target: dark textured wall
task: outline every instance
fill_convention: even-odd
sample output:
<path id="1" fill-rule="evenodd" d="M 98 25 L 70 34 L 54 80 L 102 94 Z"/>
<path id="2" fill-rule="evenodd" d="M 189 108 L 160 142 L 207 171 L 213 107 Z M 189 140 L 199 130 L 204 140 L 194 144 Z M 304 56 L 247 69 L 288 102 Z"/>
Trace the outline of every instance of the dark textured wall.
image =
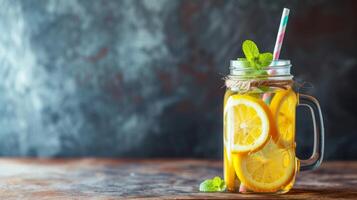
<path id="1" fill-rule="evenodd" d="M 357 14 L 357 1 L 264 1 L 224 1 L 122 0 L 118 1 L 100 0 L 83 1 L 69 0 L 48 1 L 30 0 L 0 0 L 0 154 L 6 156 L 85 156 L 152 157 L 156 156 L 221 157 L 222 149 L 222 97 L 224 92 L 222 76 L 228 72 L 229 60 L 241 56 L 241 44 L 244 39 L 253 39 L 266 51 L 272 51 L 282 9 L 285 5 L 291 9 L 290 17 L 281 57 L 291 59 L 294 66 L 293 72 L 298 80 L 311 83 L 313 87 L 308 92 L 320 99 L 326 124 L 326 157 L 330 159 L 357 159 L 357 132 L 355 127 L 357 120 L 357 62 L 356 58 Z M 298 149 L 301 154 L 309 153 L 312 138 L 310 118 L 302 110 L 298 116 Z"/>

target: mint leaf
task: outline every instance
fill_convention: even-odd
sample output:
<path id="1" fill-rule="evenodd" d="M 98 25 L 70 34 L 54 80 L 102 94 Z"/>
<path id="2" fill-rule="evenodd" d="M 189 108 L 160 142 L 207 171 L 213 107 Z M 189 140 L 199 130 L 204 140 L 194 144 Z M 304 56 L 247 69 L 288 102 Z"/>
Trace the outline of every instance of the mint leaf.
<path id="1" fill-rule="evenodd" d="M 250 62 L 256 58 L 260 57 L 259 56 L 259 50 L 257 46 L 253 41 L 249 40 L 245 40 L 242 45 L 243 52 L 246 57 L 249 62 L 250 60 Z"/>
<path id="2" fill-rule="evenodd" d="M 213 184 L 212 180 L 208 179 L 209 180 L 206 180 L 200 184 L 199 190 L 202 192 L 212 192 L 216 191 L 215 188 L 214 184 Z"/>
<path id="3" fill-rule="evenodd" d="M 270 91 L 270 87 L 266 86 L 261 86 L 256 89 L 261 93 L 264 93 Z"/>
<path id="4" fill-rule="evenodd" d="M 219 188 L 220 192 L 221 191 L 225 190 L 225 186 L 226 188 L 224 180 L 223 181 L 220 177 L 216 176 L 217 177 L 214 177 L 212 181 L 215 186 Z"/>
<path id="5" fill-rule="evenodd" d="M 245 58 L 237 58 L 238 61 L 247 61 L 247 59 Z"/>
<path id="6" fill-rule="evenodd" d="M 245 75 L 250 76 L 259 76 L 268 75 L 264 68 L 269 66 L 271 63 L 273 59 L 273 55 L 270 53 L 264 53 L 260 54 L 257 46 L 253 41 L 249 40 L 245 40 L 242 45 L 242 49 L 244 54 L 245 54 L 246 58 L 238 58 L 239 61 L 244 61 L 243 65 L 245 66 L 243 67 L 248 67 L 252 69 L 248 72 L 245 72 Z"/>
<path id="7" fill-rule="evenodd" d="M 272 53 L 263 53 L 259 55 L 259 60 L 260 68 L 266 67 L 270 65 L 273 59 L 273 57 Z"/>
<path id="8" fill-rule="evenodd" d="M 254 70 L 250 70 L 245 72 L 245 76 L 250 77 L 256 77 L 263 76 L 267 76 L 268 74 L 265 70 L 255 69 Z"/>
<path id="9" fill-rule="evenodd" d="M 251 71 L 251 75 L 257 76 L 261 76 L 268 75 L 268 73 L 264 70 L 256 70 L 252 72 Z"/>
<path id="10" fill-rule="evenodd" d="M 260 86 L 255 88 L 254 88 L 249 92 L 253 95 L 255 96 L 253 97 L 260 98 L 262 97 L 260 96 L 262 93 L 266 93 L 271 91 L 271 89 L 267 86 Z M 269 105 L 270 101 L 270 99 L 268 103 Z"/>
<path id="11" fill-rule="evenodd" d="M 225 190 L 226 188 L 225 182 L 219 177 L 217 176 L 212 179 L 208 179 L 204 181 L 200 184 L 199 190 L 202 192 L 221 192 Z"/>

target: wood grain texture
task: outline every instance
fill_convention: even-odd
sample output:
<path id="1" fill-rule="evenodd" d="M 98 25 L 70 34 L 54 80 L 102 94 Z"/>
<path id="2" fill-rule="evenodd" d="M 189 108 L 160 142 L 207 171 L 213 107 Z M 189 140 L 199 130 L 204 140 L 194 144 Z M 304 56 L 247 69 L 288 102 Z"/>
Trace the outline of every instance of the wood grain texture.
<path id="1" fill-rule="evenodd" d="M 289 193 L 282 195 L 249 195 L 225 193 L 199 193 L 198 188 L 199 183 L 206 178 L 222 174 L 222 161 L 196 160 L 125 160 L 103 159 L 6 159 L 2 158 L 0 162 L 0 199 L 80 199 L 128 199 L 133 198 L 138 199 L 334 199 L 338 198 L 351 199 L 357 199 L 357 162 L 325 162 L 317 171 L 300 173 L 294 187 Z"/>

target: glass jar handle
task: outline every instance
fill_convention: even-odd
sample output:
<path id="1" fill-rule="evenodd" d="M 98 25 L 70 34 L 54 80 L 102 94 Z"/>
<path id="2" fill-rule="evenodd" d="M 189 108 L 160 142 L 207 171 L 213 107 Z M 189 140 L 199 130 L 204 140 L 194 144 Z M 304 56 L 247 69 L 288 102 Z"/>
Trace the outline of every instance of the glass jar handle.
<path id="1" fill-rule="evenodd" d="M 314 97 L 307 95 L 303 94 L 299 94 L 299 102 L 298 106 L 304 106 L 308 107 L 311 112 L 313 124 L 314 134 L 314 139 L 313 152 L 310 158 L 305 160 L 300 160 L 300 170 L 303 171 L 309 170 L 313 170 L 320 166 L 321 163 L 323 159 L 324 149 L 324 130 L 323 119 L 321 109 L 318 101 Z"/>

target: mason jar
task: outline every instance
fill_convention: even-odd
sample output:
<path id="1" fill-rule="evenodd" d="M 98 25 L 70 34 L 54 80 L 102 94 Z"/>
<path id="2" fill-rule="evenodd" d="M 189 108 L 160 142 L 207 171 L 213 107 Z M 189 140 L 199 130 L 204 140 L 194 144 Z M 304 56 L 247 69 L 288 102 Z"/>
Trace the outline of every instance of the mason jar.
<path id="1" fill-rule="evenodd" d="M 317 168 L 323 159 L 324 143 L 324 131 L 323 120 L 319 103 L 314 97 L 304 94 L 300 94 L 295 90 L 293 75 L 289 72 L 292 66 L 289 60 L 276 60 L 268 67 L 259 70 L 248 67 L 246 61 L 233 60 L 230 64 L 230 73 L 225 79 L 226 90 L 224 98 L 223 124 L 224 128 L 224 178 L 228 191 L 232 192 L 253 193 L 286 193 L 293 187 L 296 175 L 301 170 L 311 170 Z M 301 160 L 296 157 L 295 127 L 296 123 L 296 106 L 306 106 L 311 112 L 314 130 L 314 143 L 311 157 L 306 160 Z"/>

